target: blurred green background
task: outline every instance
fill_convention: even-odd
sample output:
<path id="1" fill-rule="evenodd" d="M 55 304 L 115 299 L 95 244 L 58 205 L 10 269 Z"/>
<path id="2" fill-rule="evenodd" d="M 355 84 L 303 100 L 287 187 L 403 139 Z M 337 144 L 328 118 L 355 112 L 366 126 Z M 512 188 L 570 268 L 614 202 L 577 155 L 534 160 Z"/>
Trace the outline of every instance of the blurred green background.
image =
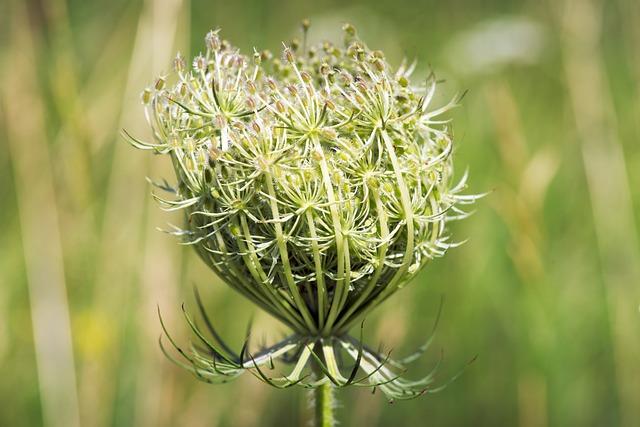
<path id="1" fill-rule="evenodd" d="M 192 251 L 179 247 L 173 238 L 155 230 L 178 217 L 161 212 L 150 198 L 145 176 L 172 178 L 169 164 L 129 148 L 118 135 L 123 126 L 140 137 L 149 136 L 138 93 L 158 74 L 167 71 L 177 49 L 192 56 L 202 48 L 205 31 L 221 26 L 223 36 L 248 53 L 253 46 L 278 50 L 281 43 L 299 35 L 300 19 L 311 18 L 311 39 L 339 38 L 341 23 L 351 21 L 371 48 L 382 48 L 396 65 L 405 57 L 419 60 L 416 76 L 427 75 L 431 67 L 444 82 L 439 88 L 441 102 L 461 90 L 471 90 L 453 115 L 459 173 L 469 166 L 471 191 L 493 190 L 470 219 L 453 225 L 454 237 L 470 241 L 432 263 L 414 283 L 395 296 L 367 322 L 367 341 L 375 345 L 381 341 L 399 357 L 419 345 L 432 326 L 442 294 L 446 300 L 435 346 L 407 375 L 423 375 L 444 351 L 441 381 L 445 381 L 477 353 L 479 359 L 442 393 L 391 405 L 380 395 L 358 389 L 341 392 L 340 419 L 345 426 L 640 426 L 640 260 L 637 234 L 640 206 L 640 3 L 635 0 L 482 1 L 460 0 L 292 1 L 116 0 L 1 0 L 0 9 L 0 426 L 247 426 L 304 425 L 310 413 L 303 389 L 275 390 L 248 376 L 222 387 L 202 384 L 164 359 L 157 345 L 160 329 L 155 307 L 159 304 L 171 330 L 186 341 L 186 326 L 180 315 L 181 301 L 193 308 L 192 285 L 197 284 L 223 334 L 239 347 L 248 318 L 255 314 L 255 342 L 270 341 L 286 331 L 208 273 Z"/>

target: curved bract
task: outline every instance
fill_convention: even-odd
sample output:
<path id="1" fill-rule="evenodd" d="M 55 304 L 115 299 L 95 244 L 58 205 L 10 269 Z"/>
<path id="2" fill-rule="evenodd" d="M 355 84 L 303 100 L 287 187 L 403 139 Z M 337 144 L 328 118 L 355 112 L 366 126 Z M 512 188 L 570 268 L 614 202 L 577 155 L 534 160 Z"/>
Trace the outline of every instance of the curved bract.
<path id="1" fill-rule="evenodd" d="M 468 215 L 459 206 L 475 201 L 476 196 L 461 195 L 467 176 L 453 184 L 452 136 L 443 114 L 456 105 L 458 98 L 437 109 L 431 106 L 437 81 L 431 76 L 415 85 L 409 78 L 414 67 L 404 64 L 394 71 L 380 51 L 370 50 L 347 24 L 344 48 L 327 43 L 313 47 L 285 46 L 282 57 L 273 59 L 267 50 L 246 57 L 212 31 L 206 36 L 206 52 L 196 57 L 190 67 L 180 55 L 174 63 L 176 73 L 170 82 L 162 77 L 142 95 L 155 140 L 149 144 L 128 136 L 134 146 L 171 156 L 178 182 L 177 188 L 158 186 L 174 193 L 172 198 L 155 197 L 169 210 L 182 210 L 187 214 L 184 229 L 174 229 L 226 283 L 290 327 L 300 337 L 310 337 L 308 343 L 341 337 L 363 316 L 407 283 L 427 262 L 453 246 L 446 231 L 447 221 Z M 343 340 L 345 350 L 352 355 L 354 345 Z"/>

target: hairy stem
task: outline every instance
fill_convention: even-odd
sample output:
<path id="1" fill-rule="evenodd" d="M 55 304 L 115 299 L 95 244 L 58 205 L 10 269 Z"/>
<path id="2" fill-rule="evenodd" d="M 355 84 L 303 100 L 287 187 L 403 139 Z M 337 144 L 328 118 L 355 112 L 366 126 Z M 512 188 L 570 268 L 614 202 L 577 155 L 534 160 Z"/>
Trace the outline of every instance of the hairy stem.
<path id="1" fill-rule="evenodd" d="M 313 391 L 315 407 L 315 418 L 314 427 L 332 427 L 336 425 L 335 420 L 334 407 L 335 409 L 335 391 L 331 382 L 327 381 L 327 382 L 314 389 Z"/>

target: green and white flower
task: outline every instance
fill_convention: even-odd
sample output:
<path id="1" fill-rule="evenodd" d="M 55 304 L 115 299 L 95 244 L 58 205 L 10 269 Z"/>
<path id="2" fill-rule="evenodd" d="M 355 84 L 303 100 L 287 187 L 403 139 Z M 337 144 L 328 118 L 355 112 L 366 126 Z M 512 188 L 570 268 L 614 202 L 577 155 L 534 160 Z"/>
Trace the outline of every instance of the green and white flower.
<path id="1" fill-rule="evenodd" d="M 175 74 L 169 79 L 161 77 L 142 96 L 155 141 L 151 144 L 126 136 L 135 147 L 171 156 L 177 179 L 176 189 L 164 184 L 158 187 L 173 194 L 168 199 L 155 196 L 166 210 L 182 210 L 186 217 L 184 228 L 172 232 L 194 248 L 206 264 L 230 286 L 289 327 L 294 335 L 273 347 L 252 355 L 246 347 L 237 354 L 221 340 L 204 315 L 210 338 L 197 328 L 189 315 L 185 315 L 204 348 L 194 346 L 188 353 L 174 344 L 185 361 L 176 361 L 207 382 L 224 382 L 246 371 L 279 388 L 297 384 L 312 388 L 330 382 L 337 386 L 362 385 L 380 388 L 390 399 L 412 398 L 432 390 L 433 376 L 411 382 L 398 376 L 404 364 L 370 350 L 346 333 L 372 310 L 409 282 L 429 261 L 455 245 L 447 232 L 447 222 L 469 215 L 461 208 L 479 197 L 464 194 L 467 175 L 453 183 L 453 139 L 445 113 L 457 105 L 459 97 L 441 107 L 431 106 L 437 83 L 432 75 L 416 84 L 410 80 L 414 65 L 402 64 L 396 71 L 388 64 L 382 52 L 369 49 L 357 36 L 352 26 L 346 24 L 344 48 L 327 43 L 317 46 L 285 46 L 280 59 L 265 51 L 245 56 L 213 31 L 205 37 L 206 51 L 194 59 L 190 68 L 179 54 L 174 61 Z M 290 373 L 279 377 L 268 376 L 265 370 L 277 360 L 294 364 Z M 351 359 L 348 367 L 338 360 Z M 315 376 L 306 373 L 315 366 Z"/>

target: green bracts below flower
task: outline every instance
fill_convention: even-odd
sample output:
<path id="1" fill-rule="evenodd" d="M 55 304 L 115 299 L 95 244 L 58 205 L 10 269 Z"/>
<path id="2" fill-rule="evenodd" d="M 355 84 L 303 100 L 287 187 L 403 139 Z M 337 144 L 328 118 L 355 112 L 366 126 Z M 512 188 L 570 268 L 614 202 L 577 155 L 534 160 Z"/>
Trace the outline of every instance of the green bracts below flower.
<path id="1" fill-rule="evenodd" d="M 194 247 L 206 264 L 226 283 L 292 329 L 294 336 L 253 356 L 246 347 L 237 355 L 220 340 L 205 316 L 212 338 L 206 338 L 187 314 L 187 320 L 206 349 L 195 347 L 188 353 L 178 349 L 187 362 L 178 362 L 207 382 L 224 382 L 248 370 L 270 384 L 281 387 L 297 384 L 312 387 L 331 382 L 334 386 L 363 385 L 378 387 L 391 399 L 414 397 L 431 390 L 432 376 L 419 381 L 406 381 L 397 375 L 403 364 L 364 348 L 361 342 L 345 334 L 368 313 L 411 280 L 428 261 L 455 246 L 446 231 L 446 222 L 468 216 L 461 206 L 472 203 L 478 196 L 463 195 L 467 174 L 457 183 L 453 182 L 452 137 L 443 114 L 458 104 L 458 98 L 439 108 L 430 107 L 437 83 L 432 75 L 416 86 L 409 80 L 413 67 L 404 64 L 394 71 L 380 51 L 370 51 L 347 24 L 344 49 L 328 43 L 318 46 L 285 46 L 281 60 L 264 51 L 245 57 L 213 31 L 206 36 L 206 53 L 195 58 L 190 68 L 180 55 L 175 60 L 175 82 L 160 77 L 142 96 L 155 141 L 148 144 L 125 134 L 135 147 L 171 156 L 178 182 L 175 189 L 164 183 L 156 186 L 173 195 L 169 198 L 154 197 L 168 210 L 183 210 L 186 216 L 185 228 L 170 231 Z M 264 370 L 277 359 L 294 364 L 291 374 L 278 378 L 268 377 Z M 355 363 L 344 376 L 336 353 L 345 354 Z M 313 364 L 313 375 L 307 373 Z"/>

